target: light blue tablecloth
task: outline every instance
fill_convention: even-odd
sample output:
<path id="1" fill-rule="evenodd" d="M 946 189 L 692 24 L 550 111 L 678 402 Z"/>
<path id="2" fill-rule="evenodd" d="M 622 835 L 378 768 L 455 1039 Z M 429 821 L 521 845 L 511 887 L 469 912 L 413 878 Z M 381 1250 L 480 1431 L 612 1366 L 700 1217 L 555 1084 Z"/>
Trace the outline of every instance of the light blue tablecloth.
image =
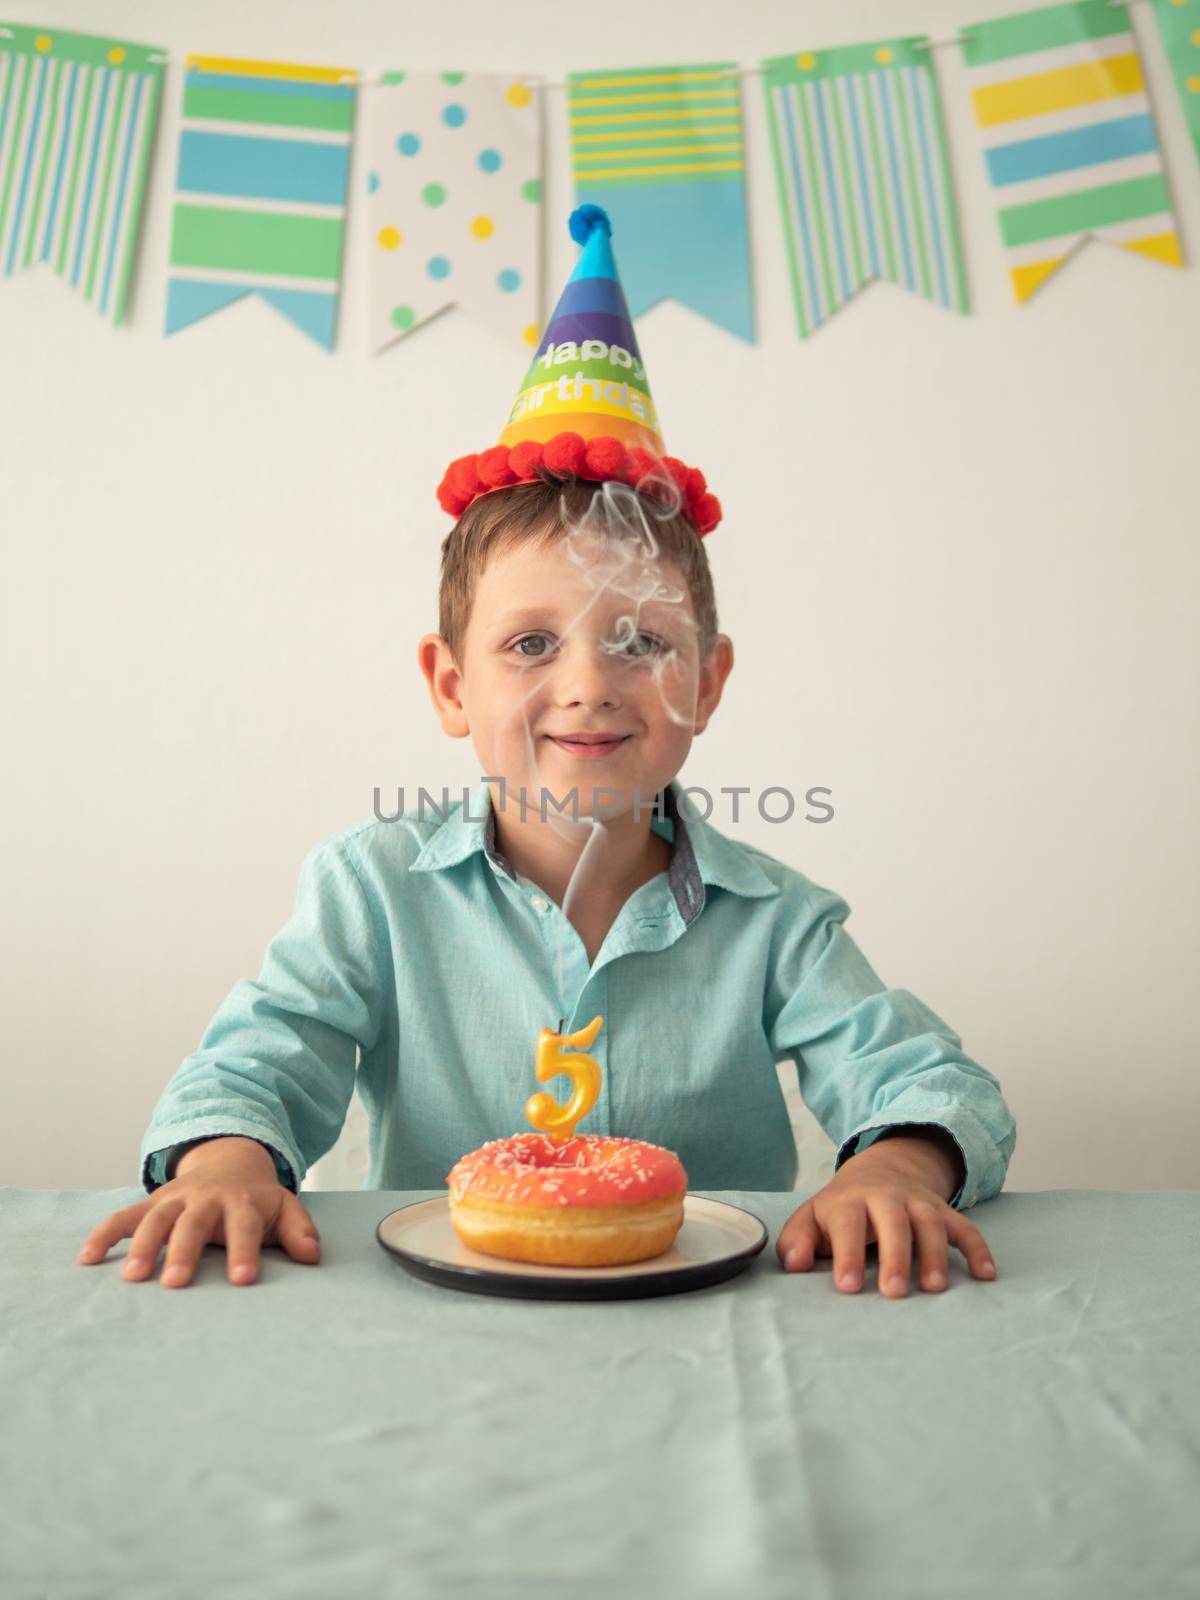
<path id="1" fill-rule="evenodd" d="M 773 1249 L 779 1227 L 803 1197 L 787 1193 L 718 1193 L 767 1221 L 772 1240 L 742 1277 L 681 1296 L 589 1304 L 508 1300 L 451 1291 L 412 1279 L 373 1238 L 385 1213 L 435 1191 L 304 1194 L 323 1238 L 323 1264 L 303 1268 L 272 1247 L 252 1288 L 228 1285 L 223 1250 L 210 1245 L 192 1286 L 178 1291 L 120 1278 L 124 1242 L 98 1267 L 74 1261 L 86 1233 L 141 1192 L 0 1189 L 1 1424 L 0 1591 L 5 1600 L 237 1600 L 566 1596 L 863 1600 L 1071 1597 L 1170 1600 L 1200 1594 L 1200 1191 L 1007 1193 L 971 1211 L 999 1263 L 995 1282 L 975 1282 L 953 1250 L 949 1291 L 890 1301 L 876 1293 L 873 1265 L 860 1295 L 837 1294 L 826 1258 L 811 1275 L 783 1275 Z"/>

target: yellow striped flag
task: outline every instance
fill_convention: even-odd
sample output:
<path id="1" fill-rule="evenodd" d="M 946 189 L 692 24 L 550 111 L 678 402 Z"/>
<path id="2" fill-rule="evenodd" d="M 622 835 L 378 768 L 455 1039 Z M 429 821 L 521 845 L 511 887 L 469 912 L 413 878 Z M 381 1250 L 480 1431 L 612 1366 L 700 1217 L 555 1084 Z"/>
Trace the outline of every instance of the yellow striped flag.
<path id="1" fill-rule="evenodd" d="M 1140 59 L 1126 10 L 1103 0 L 1075 0 L 1071 3 L 969 24 L 961 30 L 968 84 L 989 178 L 997 196 L 999 224 L 1016 301 L 1025 303 L 1090 235 L 1175 267 L 1183 266 L 1182 253 Z"/>
<path id="2" fill-rule="evenodd" d="M 603 208 L 621 239 L 622 277 L 630 315 L 636 318 L 664 298 L 674 299 L 752 344 L 755 338 L 748 242 L 741 90 L 735 62 L 643 68 L 574 73 L 568 75 L 568 109 L 572 165 L 577 205 L 588 203 Z"/>

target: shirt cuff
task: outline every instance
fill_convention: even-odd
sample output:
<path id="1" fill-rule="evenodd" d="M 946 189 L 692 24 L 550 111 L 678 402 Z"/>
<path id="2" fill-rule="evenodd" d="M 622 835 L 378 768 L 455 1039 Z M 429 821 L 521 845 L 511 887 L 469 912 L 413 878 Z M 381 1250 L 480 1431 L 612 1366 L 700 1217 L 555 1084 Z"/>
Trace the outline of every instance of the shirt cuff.
<path id="1" fill-rule="evenodd" d="M 883 1122 L 872 1120 L 863 1122 L 848 1135 L 839 1148 L 835 1162 L 835 1172 L 849 1159 L 874 1143 L 886 1129 L 899 1127 L 936 1126 L 949 1134 L 957 1146 L 963 1161 L 965 1179 L 947 1203 L 955 1210 L 967 1210 L 980 1200 L 993 1198 L 1002 1188 L 1006 1167 L 982 1124 L 972 1111 L 963 1106 L 949 1110 L 942 1106 L 937 1113 L 914 1113 L 910 1116 L 892 1116 Z"/>
<path id="2" fill-rule="evenodd" d="M 303 1161 L 290 1142 L 280 1137 L 277 1131 L 250 1120 L 234 1126 L 227 1119 L 214 1126 L 211 1120 L 190 1124 L 174 1124 L 148 1131 L 142 1142 L 142 1186 L 149 1195 L 165 1182 L 165 1169 L 171 1149 L 178 1144 L 191 1142 L 203 1137 L 238 1136 L 253 1138 L 271 1151 L 279 1182 L 297 1196 L 304 1169 Z"/>

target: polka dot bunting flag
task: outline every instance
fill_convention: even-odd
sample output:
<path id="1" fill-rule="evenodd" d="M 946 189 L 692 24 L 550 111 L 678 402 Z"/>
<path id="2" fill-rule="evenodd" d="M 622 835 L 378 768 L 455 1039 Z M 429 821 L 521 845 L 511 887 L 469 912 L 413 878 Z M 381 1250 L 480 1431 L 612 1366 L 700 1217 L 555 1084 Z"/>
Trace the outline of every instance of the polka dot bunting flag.
<path id="1" fill-rule="evenodd" d="M 362 119 L 367 152 L 368 282 L 369 351 L 377 353 L 451 305 L 490 327 L 500 339 L 531 349 L 538 339 L 540 298 L 541 131 L 534 90 L 509 74 L 385 72 L 384 84 L 363 100 Z"/>

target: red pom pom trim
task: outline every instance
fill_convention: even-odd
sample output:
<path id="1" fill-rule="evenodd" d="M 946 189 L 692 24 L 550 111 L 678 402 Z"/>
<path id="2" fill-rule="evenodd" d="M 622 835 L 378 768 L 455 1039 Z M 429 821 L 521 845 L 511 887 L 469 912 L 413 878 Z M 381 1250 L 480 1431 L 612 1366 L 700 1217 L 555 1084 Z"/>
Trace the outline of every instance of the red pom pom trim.
<path id="1" fill-rule="evenodd" d="M 478 458 L 477 473 L 482 482 L 490 488 L 502 487 L 515 482 L 517 474 L 511 469 L 508 447 L 499 445 L 480 454 Z"/>
<path id="2" fill-rule="evenodd" d="M 509 464 L 518 480 L 533 480 L 543 463 L 543 446 L 540 441 L 527 440 L 519 443 L 509 451 Z"/>
<path id="3" fill-rule="evenodd" d="M 544 444 L 543 465 L 552 472 L 581 476 L 587 449 L 586 441 L 577 433 L 568 431 L 556 435 Z"/>
<path id="4" fill-rule="evenodd" d="M 625 448 L 618 440 L 608 437 L 601 437 L 588 441 L 581 476 L 598 482 L 618 478 L 626 456 Z"/>
<path id="5" fill-rule="evenodd" d="M 716 527 L 723 515 L 719 500 L 708 491 L 704 474 L 673 456 L 659 458 L 640 446 L 627 449 L 620 441 L 606 436 L 586 441 L 574 431 L 563 431 L 544 443 L 526 440 L 511 448 L 501 445 L 457 458 L 450 464 L 437 491 L 438 503 L 456 520 L 478 496 L 493 489 L 535 480 L 541 470 L 591 481 L 619 481 L 669 503 L 675 499 L 674 489 L 683 503 L 681 508 L 702 538 Z"/>
<path id="6" fill-rule="evenodd" d="M 684 463 L 677 458 L 671 456 L 663 457 L 663 465 L 669 475 L 682 495 L 686 496 L 687 479 L 688 469 Z"/>
<path id="7" fill-rule="evenodd" d="M 480 484 L 476 470 L 477 454 L 470 454 L 456 459 L 447 470 L 446 478 L 452 490 L 469 502 L 486 486 Z"/>
<path id="8" fill-rule="evenodd" d="M 696 526 L 702 537 L 715 528 L 722 518 L 722 510 L 720 502 L 714 495 L 706 492 L 701 498 L 696 520 Z"/>
<path id="9" fill-rule="evenodd" d="M 470 502 L 459 495 L 452 489 L 447 479 L 443 479 L 437 491 L 437 496 L 439 503 L 445 511 L 457 520 Z"/>

